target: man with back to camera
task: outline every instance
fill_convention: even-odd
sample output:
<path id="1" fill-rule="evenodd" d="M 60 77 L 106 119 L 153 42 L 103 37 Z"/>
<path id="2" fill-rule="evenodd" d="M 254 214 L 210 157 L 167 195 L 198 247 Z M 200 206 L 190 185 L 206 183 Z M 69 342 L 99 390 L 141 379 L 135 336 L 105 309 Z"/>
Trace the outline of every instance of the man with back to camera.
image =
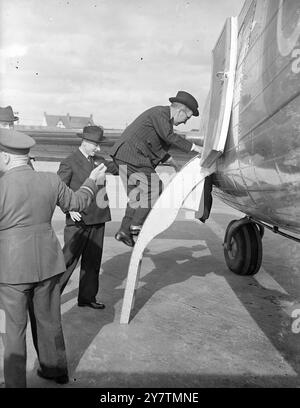
<path id="1" fill-rule="evenodd" d="M 59 242 L 50 223 L 57 204 L 64 211 L 82 211 L 87 208 L 98 190 L 96 183 L 103 183 L 105 178 L 105 168 L 103 164 L 94 169 L 82 184 L 78 191 L 74 192 L 65 185 L 57 175 L 49 172 L 36 172 L 28 164 L 28 152 L 35 143 L 34 139 L 22 133 L 9 129 L 0 129 L 0 171 L 4 173 L 0 180 L 0 306 L 5 312 L 4 355 L 4 378 L 6 388 L 26 388 L 26 341 L 27 311 L 30 316 L 33 341 L 36 349 L 40 366 L 37 373 L 41 377 L 62 384 L 68 383 L 68 371 L 64 340 L 61 322 L 59 278 L 65 269 L 64 257 Z"/>
<path id="2" fill-rule="evenodd" d="M 60 281 L 62 293 L 67 284 L 81 257 L 81 263 L 78 296 L 78 306 L 82 307 L 85 306 L 95 309 L 101 309 L 105 308 L 104 303 L 96 301 L 96 297 L 99 287 L 99 275 L 102 256 L 105 227 L 105 223 L 111 220 L 111 216 L 106 193 L 104 190 L 104 199 L 107 204 L 106 208 L 98 208 L 95 198 L 88 208 L 83 212 L 70 211 L 66 216 L 66 225 L 64 231 L 64 244 L 63 251 L 67 268 Z M 118 170 L 112 161 L 107 161 L 95 154 L 101 150 L 100 143 L 104 140 L 103 129 L 98 126 L 88 126 L 84 128 L 82 133 L 78 134 L 82 139 L 82 143 L 76 151 L 61 162 L 57 173 L 60 177 L 73 191 L 77 190 L 88 175 L 95 166 L 95 162 L 105 164 L 109 173 L 118 174 Z"/>
<path id="3" fill-rule="evenodd" d="M 130 247 L 134 246 L 133 235 L 138 235 L 151 208 L 151 203 L 155 202 L 162 190 L 162 184 L 155 169 L 159 163 L 166 163 L 176 167 L 175 161 L 167 152 L 172 145 L 187 153 L 193 151 L 200 153 L 201 148 L 173 132 L 173 125 L 185 124 L 192 116 L 199 116 L 198 103 L 192 95 L 184 91 L 179 91 L 176 96 L 169 98 L 172 106 L 155 106 L 145 111 L 132 122 L 124 131 L 119 141 L 115 143 L 110 153 L 115 163 L 119 168 L 120 175 L 129 199 L 121 227 L 114 237 Z M 135 189 L 139 189 L 141 206 L 137 205 L 136 196 L 129 194 Z"/>

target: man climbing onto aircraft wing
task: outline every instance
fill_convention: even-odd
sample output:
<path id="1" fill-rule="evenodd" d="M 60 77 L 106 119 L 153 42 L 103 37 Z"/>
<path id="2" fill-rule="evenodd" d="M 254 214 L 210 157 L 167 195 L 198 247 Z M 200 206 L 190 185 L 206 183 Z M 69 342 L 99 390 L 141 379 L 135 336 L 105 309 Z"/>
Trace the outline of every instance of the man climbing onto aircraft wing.
<path id="1" fill-rule="evenodd" d="M 114 237 L 129 246 L 134 247 L 133 235 L 138 235 L 151 207 L 162 191 L 162 183 L 155 169 L 159 163 L 168 163 L 175 168 L 176 164 L 168 152 L 169 148 L 173 145 L 187 153 L 191 151 L 202 152 L 200 147 L 173 132 L 173 125 L 185 124 L 192 116 L 199 116 L 198 103 L 192 95 L 184 91 L 179 91 L 176 96 L 169 98 L 172 106 L 155 106 L 145 111 L 132 122 L 124 131 L 119 141 L 115 143 L 110 153 L 115 163 L 119 168 L 119 173 L 126 190 L 129 199 L 124 217 L 119 230 Z"/>
<path id="2" fill-rule="evenodd" d="M 4 108 L 0 107 L 0 128 L 9 129 L 13 129 L 14 127 L 14 122 L 19 120 L 19 117 L 15 116 L 15 115 L 11 106 L 10 105 L 5 107 Z M 30 155 L 28 159 L 28 165 L 34 169 L 32 161 L 36 161 L 35 160 L 34 156 Z"/>

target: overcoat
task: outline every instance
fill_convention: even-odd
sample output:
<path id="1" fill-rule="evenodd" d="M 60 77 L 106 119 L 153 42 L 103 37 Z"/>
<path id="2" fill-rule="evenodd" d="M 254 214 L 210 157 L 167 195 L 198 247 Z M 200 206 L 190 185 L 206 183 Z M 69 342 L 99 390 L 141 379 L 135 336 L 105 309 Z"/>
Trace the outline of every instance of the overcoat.
<path id="1" fill-rule="evenodd" d="M 37 172 L 27 165 L 23 165 L 12 169 L 6 172 L 0 179 L 0 283 L 17 284 L 39 282 L 65 271 L 65 262 L 61 247 L 51 224 L 52 215 L 57 205 L 65 212 L 70 210 L 81 211 L 89 205 L 97 190 L 96 184 L 91 179 L 87 179 L 82 187 L 75 194 L 55 173 L 45 172 Z"/>
<path id="2" fill-rule="evenodd" d="M 173 132 L 173 121 L 170 116 L 170 106 L 156 106 L 147 110 L 140 115 L 125 129 L 120 138 L 114 145 L 110 151 L 110 155 L 117 158 L 125 163 L 129 163 L 137 167 L 149 167 L 154 168 L 169 157 L 168 151 L 171 145 L 175 145 L 181 150 L 185 152 L 190 152 L 192 147 L 192 143 L 181 136 Z"/>

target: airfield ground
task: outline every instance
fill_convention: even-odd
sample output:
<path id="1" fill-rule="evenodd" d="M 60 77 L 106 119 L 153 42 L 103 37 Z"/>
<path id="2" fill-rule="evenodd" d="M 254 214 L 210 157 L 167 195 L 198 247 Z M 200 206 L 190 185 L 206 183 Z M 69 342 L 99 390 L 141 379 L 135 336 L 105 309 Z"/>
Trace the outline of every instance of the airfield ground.
<path id="1" fill-rule="evenodd" d="M 65 387 L 74 388 L 87 387 L 140 388 L 197 387 L 300 387 L 300 318 L 300 279 L 300 253 L 298 244 L 267 231 L 263 240 L 264 250 L 262 269 L 253 277 L 243 277 L 235 275 L 227 269 L 223 255 L 222 242 L 227 224 L 242 215 L 215 199 L 211 217 L 205 225 L 194 219 L 191 212 L 181 211 L 173 225 L 151 242 L 145 252 L 141 272 L 140 286 L 137 292 L 135 305 L 129 325 L 121 325 L 119 321 L 131 249 L 113 239 L 125 209 L 112 208 L 112 222 L 107 224 L 98 298 L 106 304 L 106 308 L 100 311 L 77 307 L 78 267 L 74 274 L 62 298 L 63 325 L 70 371 L 70 383 L 63 386 L 40 378 L 35 374 L 38 364 L 28 328 L 28 387 L 42 388 Z M 53 225 L 62 244 L 63 242 L 64 215 L 58 208 L 54 215 Z M 36 169 L 57 171 L 57 163 L 36 162 Z M 114 200 L 116 178 L 108 177 L 108 192 L 110 199 Z M 4 348 L 0 345 L 0 383 L 3 378 L 2 356 Z"/>

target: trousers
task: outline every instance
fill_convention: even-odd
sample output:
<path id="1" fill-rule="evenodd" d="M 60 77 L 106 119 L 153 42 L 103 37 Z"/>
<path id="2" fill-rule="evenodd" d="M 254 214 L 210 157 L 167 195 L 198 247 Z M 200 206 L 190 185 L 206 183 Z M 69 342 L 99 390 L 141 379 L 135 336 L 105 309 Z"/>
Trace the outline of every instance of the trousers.
<path id="1" fill-rule="evenodd" d="M 68 374 L 66 353 L 64 339 L 61 322 L 59 279 L 61 275 L 56 275 L 41 282 L 24 284 L 0 284 L 0 289 L 1 307 L 5 312 L 5 333 L 3 334 L 4 352 L 4 376 L 6 388 L 26 388 L 26 362 L 27 358 L 26 347 L 26 330 L 28 319 L 28 311 L 30 317 L 33 340 L 42 372 L 50 376 L 58 376 Z"/>
<path id="2" fill-rule="evenodd" d="M 67 284 L 81 257 L 80 277 L 78 295 L 78 302 L 95 302 L 97 293 L 99 288 L 99 274 L 102 257 L 105 228 L 105 223 L 94 225 L 87 225 L 79 222 L 74 225 L 66 225 L 64 231 L 64 245 L 63 250 L 66 266 L 66 270 L 59 281 L 62 294 Z"/>
<path id="3" fill-rule="evenodd" d="M 121 229 L 127 233 L 130 233 L 130 225 L 142 225 L 156 200 L 157 200 L 163 189 L 163 183 L 154 169 L 150 167 L 137 167 L 131 164 L 126 163 L 116 158 L 112 158 L 119 169 L 119 174 L 126 191 L 128 197 L 128 201 L 124 216 L 121 225 Z"/>

